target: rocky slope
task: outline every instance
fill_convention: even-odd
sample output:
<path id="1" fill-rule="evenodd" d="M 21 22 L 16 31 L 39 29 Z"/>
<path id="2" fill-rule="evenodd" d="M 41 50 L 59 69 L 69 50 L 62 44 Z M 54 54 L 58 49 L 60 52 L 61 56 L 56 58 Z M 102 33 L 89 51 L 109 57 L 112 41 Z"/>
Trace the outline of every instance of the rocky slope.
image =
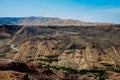
<path id="1" fill-rule="evenodd" d="M 80 70 L 81 69 L 107 69 L 109 70 L 114 69 L 119 70 L 120 68 L 120 25 L 106 25 L 86 26 L 26 26 L 8 25 L 1 25 L 0 28 L 1 32 L 0 39 L 0 45 L 1 43 L 0 50 L 0 58 L 10 59 L 25 62 L 35 62 L 44 65 L 48 65 L 65 67 L 69 67 Z"/>

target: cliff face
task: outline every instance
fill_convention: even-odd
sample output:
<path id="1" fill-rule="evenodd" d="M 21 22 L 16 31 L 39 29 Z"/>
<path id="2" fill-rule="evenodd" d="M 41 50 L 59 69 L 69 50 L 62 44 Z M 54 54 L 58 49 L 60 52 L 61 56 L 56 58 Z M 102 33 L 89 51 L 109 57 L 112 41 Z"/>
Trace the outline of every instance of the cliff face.
<path id="1" fill-rule="evenodd" d="M 3 52 L 1 51 L 1 57 L 8 58 L 15 60 L 26 62 L 35 62 L 40 63 L 44 65 L 51 65 L 65 67 L 70 67 L 76 69 L 111 69 L 115 68 L 118 69 L 120 65 L 120 39 L 120 25 L 101 25 L 97 26 L 31 26 L 33 27 L 27 26 L 21 27 L 17 30 L 11 32 L 14 32 L 10 38 L 8 39 L 10 39 L 7 43 L 11 44 L 9 46 L 4 44 L 6 44 L 5 42 L 0 49 L 0 50 L 3 50 Z M 5 51 L 7 46 L 8 50 L 9 51 Z M 7 28 L 12 27 L 10 26 L 6 26 Z M 10 36 L 10 32 L 5 32 L 8 33 Z M 11 26 L 16 28 L 16 26 L 12 26 L 14 25 Z M 14 49 L 18 49 L 17 51 Z M 0 40 L 1 42 L 2 40 L 2 39 Z"/>

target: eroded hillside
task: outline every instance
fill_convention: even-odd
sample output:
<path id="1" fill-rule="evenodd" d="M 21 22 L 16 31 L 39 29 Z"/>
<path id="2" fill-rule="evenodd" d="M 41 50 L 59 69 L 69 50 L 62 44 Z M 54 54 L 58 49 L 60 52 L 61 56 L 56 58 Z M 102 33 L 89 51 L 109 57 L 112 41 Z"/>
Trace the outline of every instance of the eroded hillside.
<path id="1" fill-rule="evenodd" d="M 3 58 L 11 59 L 19 61 L 28 62 L 36 62 L 45 65 L 51 65 L 65 67 L 70 67 L 76 69 L 102 69 L 119 69 L 120 63 L 120 25 L 105 25 L 85 26 L 25 26 L 7 25 L 1 25 L 0 27 L 1 33 L 0 38 L 1 36 L 0 42 L 1 46 L 0 47 L 0 57 Z"/>

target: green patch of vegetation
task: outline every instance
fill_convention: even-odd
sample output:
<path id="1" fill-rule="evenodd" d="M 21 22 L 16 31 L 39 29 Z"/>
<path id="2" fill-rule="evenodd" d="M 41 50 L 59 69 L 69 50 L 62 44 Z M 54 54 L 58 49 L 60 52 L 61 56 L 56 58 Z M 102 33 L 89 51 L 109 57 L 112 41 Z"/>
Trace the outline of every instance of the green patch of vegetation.
<path id="1" fill-rule="evenodd" d="M 107 70 L 115 72 L 120 73 L 120 66 L 118 65 L 114 65 L 112 66 L 107 66 Z"/>
<path id="2" fill-rule="evenodd" d="M 60 67 L 61 70 L 73 73 L 76 73 L 74 74 L 78 73 L 78 70 L 72 69 L 72 68 Z"/>
<path id="3" fill-rule="evenodd" d="M 93 69 L 89 70 L 85 69 L 81 70 L 78 70 L 70 68 L 65 67 L 53 66 L 48 65 L 43 68 L 45 68 L 49 69 L 50 68 L 54 68 L 58 70 L 61 70 L 65 71 L 76 74 L 80 74 L 84 75 L 82 74 L 92 73 L 96 73 L 99 74 L 95 76 L 100 76 L 105 75 L 103 74 L 107 71 L 105 70 Z"/>
<path id="4" fill-rule="evenodd" d="M 79 70 L 78 74 L 79 73 L 80 74 L 93 73 L 97 73 L 99 74 L 95 76 L 100 76 L 105 75 L 103 74 L 107 71 L 106 70 L 102 70 L 94 69 L 89 70 L 83 69 L 85 70 Z"/>
<path id="5" fill-rule="evenodd" d="M 53 66 L 48 65 L 43 67 L 49 69 L 50 68 L 54 68 L 58 70 L 61 70 L 73 73 L 76 73 L 74 74 L 78 73 L 78 70 L 77 70 L 70 68 L 65 67 Z"/>

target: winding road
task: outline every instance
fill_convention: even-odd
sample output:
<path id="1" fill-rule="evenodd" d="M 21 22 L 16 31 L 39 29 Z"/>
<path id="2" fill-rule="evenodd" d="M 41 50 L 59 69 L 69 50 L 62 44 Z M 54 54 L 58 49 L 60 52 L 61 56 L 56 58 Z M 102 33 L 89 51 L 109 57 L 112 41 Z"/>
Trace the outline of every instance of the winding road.
<path id="1" fill-rule="evenodd" d="M 20 50 L 14 47 L 16 45 L 8 43 L 5 45 L 9 45 L 11 49 L 12 49 L 18 52 Z"/>

